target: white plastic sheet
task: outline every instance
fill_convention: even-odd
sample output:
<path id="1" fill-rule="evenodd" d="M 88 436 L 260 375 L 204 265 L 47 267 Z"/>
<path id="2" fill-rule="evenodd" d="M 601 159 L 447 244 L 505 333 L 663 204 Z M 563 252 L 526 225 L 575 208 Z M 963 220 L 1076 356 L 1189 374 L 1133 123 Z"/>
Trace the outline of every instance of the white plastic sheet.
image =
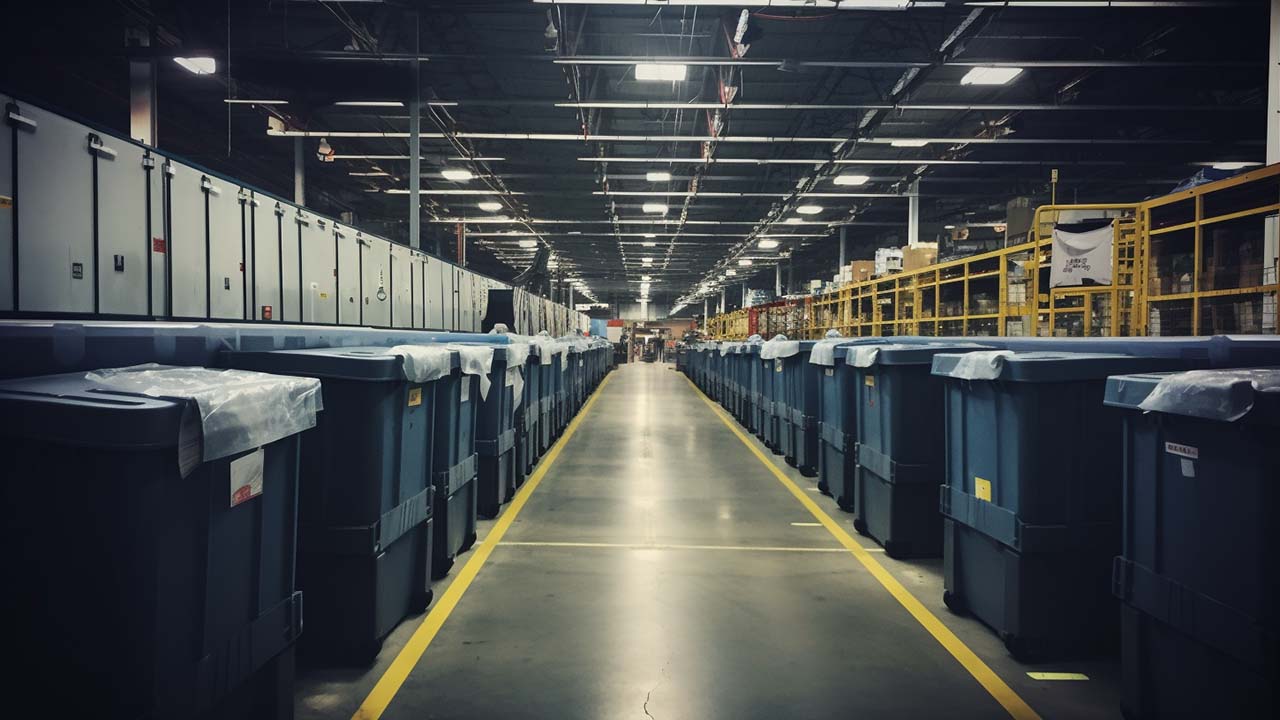
<path id="1" fill-rule="evenodd" d="M 770 359 L 791 357 L 799 354 L 799 341 L 788 340 L 785 335 L 779 334 L 770 340 L 763 343 L 761 347 L 760 355 L 762 359 L 766 360 Z"/>
<path id="2" fill-rule="evenodd" d="M 192 453 L 190 462 L 180 458 L 180 468 L 184 478 L 199 464 L 195 459 L 209 461 L 254 449 L 314 427 L 317 412 L 323 409 L 320 380 L 312 378 L 275 375 L 251 371 L 165 366 L 155 363 L 86 373 L 87 380 L 109 388 L 154 397 L 193 401 L 201 416 L 197 426 L 184 420 L 180 433 L 180 445 L 187 448 L 198 442 L 200 453 Z"/>
<path id="3" fill-rule="evenodd" d="M 832 329 L 826 332 L 824 339 L 816 342 L 810 351 L 810 364 L 826 366 L 834 366 L 834 348 L 841 343 L 848 342 L 848 338 L 843 338 L 837 330 Z"/>
<path id="4" fill-rule="evenodd" d="M 990 380 L 997 379 L 1000 375 L 1004 366 L 1005 359 L 1010 357 L 1015 353 L 1005 350 L 997 350 L 993 351 L 981 351 L 965 353 L 948 376 L 964 379 L 981 380 Z"/>
<path id="5" fill-rule="evenodd" d="M 719 354 L 723 356 L 740 352 L 740 348 L 743 343 L 741 342 L 732 341 L 730 342 L 724 342 L 720 344 L 719 350 Z"/>
<path id="6" fill-rule="evenodd" d="M 387 354 L 401 356 L 404 375 L 410 382 L 421 383 L 433 381 L 446 376 L 451 372 L 451 352 L 443 345 L 399 345 L 388 349 Z"/>
<path id="7" fill-rule="evenodd" d="M 1183 415 L 1227 422 L 1233 422 L 1247 415 L 1253 407 L 1258 393 L 1280 393 L 1280 368 L 1258 369 L 1198 370 L 1173 374 L 1162 379 L 1153 390 L 1138 406 L 1143 410 Z"/>
<path id="8" fill-rule="evenodd" d="M 480 387 L 481 398 L 486 400 L 491 384 L 489 377 L 492 367 L 494 345 L 476 345 L 448 344 L 447 349 L 458 351 L 460 369 L 463 374 L 477 376 Z"/>
<path id="9" fill-rule="evenodd" d="M 1054 230 L 1052 241 L 1050 287 L 1080 286 L 1088 279 L 1101 285 L 1110 285 L 1112 281 L 1112 244 L 1114 236 L 1113 226 L 1109 224 L 1094 230 L 1081 233 L 1068 232 L 1058 229 Z"/>

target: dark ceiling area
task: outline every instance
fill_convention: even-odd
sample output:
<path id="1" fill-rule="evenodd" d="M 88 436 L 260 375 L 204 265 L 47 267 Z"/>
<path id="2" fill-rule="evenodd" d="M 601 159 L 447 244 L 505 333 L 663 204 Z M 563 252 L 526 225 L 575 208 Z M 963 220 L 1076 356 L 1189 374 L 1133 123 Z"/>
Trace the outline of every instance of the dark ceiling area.
<path id="1" fill-rule="evenodd" d="M 702 309 L 702 298 L 731 283 L 773 288 L 775 265 L 789 266 L 796 282 L 833 274 L 840 226 L 845 225 L 855 259 L 906 241 L 908 193 L 919 193 L 921 239 L 932 240 L 948 225 L 1002 222 L 1010 199 L 1049 202 L 1051 169 L 1059 170 L 1058 200 L 1073 203 L 1128 201 L 1165 193 L 1206 165 L 1263 160 L 1266 98 L 1267 6 L 1260 2 L 1061 3 L 878 0 L 745 2 L 561 1 L 358 2 L 121 0 L 24 8 L 9 15 L 0 88 L 126 133 L 129 125 L 129 62 L 152 57 L 158 69 L 158 146 L 273 193 L 292 195 L 295 137 L 303 143 L 308 204 L 324 214 L 354 213 L 357 225 L 408 243 L 410 126 L 414 103 L 421 107 L 422 247 L 453 258 L 458 223 L 465 223 L 470 267 L 506 280 L 525 269 L 541 244 L 551 247 L 558 275 L 601 302 L 635 302 L 646 285 L 653 303 Z M 218 67 L 211 75 L 194 75 L 173 62 L 173 57 L 211 57 Z M 970 82 L 1000 70 L 1013 77 L 1001 85 Z M 683 74 L 684 79 L 636 79 L 651 72 Z M 470 180 L 447 180 L 445 171 L 468 171 Z"/>

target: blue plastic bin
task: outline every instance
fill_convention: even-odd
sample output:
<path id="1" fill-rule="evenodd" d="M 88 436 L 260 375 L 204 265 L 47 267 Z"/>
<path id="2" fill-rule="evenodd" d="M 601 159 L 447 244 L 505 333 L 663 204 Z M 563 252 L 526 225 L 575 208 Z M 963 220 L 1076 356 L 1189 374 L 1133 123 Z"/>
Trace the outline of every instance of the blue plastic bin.
<path id="1" fill-rule="evenodd" d="M 524 377 L 523 400 L 516 412 L 522 426 L 520 433 L 520 465 L 525 476 L 532 472 L 534 467 L 541 456 L 540 439 L 542 430 L 541 419 L 542 410 L 541 393 L 541 383 L 543 375 L 541 368 L 541 347 L 531 343 L 529 354 L 524 367 Z"/>
<path id="2" fill-rule="evenodd" d="M 308 626 L 300 647 L 307 658 L 358 664 L 372 661 L 387 634 L 407 615 L 424 611 L 432 598 L 433 504 L 431 476 L 436 396 L 440 381 L 417 383 L 406 378 L 404 359 L 380 346 L 258 352 L 225 352 L 219 360 L 226 367 L 321 379 L 327 409 L 314 428 L 302 437 L 299 552 L 299 585 L 307 596 Z"/>
<path id="3" fill-rule="evenodd" d="M 1121 602 L 1122 708 L 1129 718 L 1194 717 L 1275 717 L 1280 710 L 1275 679 L 1280 622 L 1275 611 L 1280 591 L 1280 563 L 1277 552 L 1280 455 L 1274 450 L 1280 433 L 1280 368 L 1259 370 L 1130 375 L 1109 378 L 1106 391 L 1106 404 L 1122 409 L 1124 420 L 1123 550 L 1113 566 L 1112 589 Z"/>
<path id="4" fill-rule="evenodd" d="M 501 505 L 512 498 L 517 486 L 517 474 L 523 478 L 523 468 L 517 469 L 517 432 L 516 421 L 517 413 L 523 409 L 523 374 L 528 346 L 523 344 L 514 344 L 494 349 L 489 391 L 480 400 L 476 434 L 476 451 L 478 458 L 477 514 L 486 518 L 496 517 Z M 516 377 L 508 373 L 509 369 L 521 377 Z"/>
<path id="5" fill-rule="evenodd" d="M 83 718 L 288 717 L 293 708 L 294 644 L 302 629 L 302 596 L 295 586 L 294 560 L 297 508 L 299 435 L 292 434 L 252 447 L 267 436 L 256 430 L 245 449 L 201 462 L 201 414 L 193 400 L 147 396 L 100 385 L 76 373 L 0 382 L 0 450 L 5 456 L 3 539 L 7 557 L 3 608 L 10 621 L 5 644 L 16 659 L 6 672 L 8 687 L 45 699 L 51 715 Z M 215 433 L 225 438 L 246 432 L 243 424 L 214 422 L 209 416 L 202 446 L 209 452 Z"/>
<path id="6" fill-rule="evenodd" d="M 961 353 L 986 348 L 972 343 L 946 344 L 875 344 L 852 346 L 846 351 L 846 365 L 852 369 L 851 387 L 856 443 L 853 497 L 840 494 L 841 508 L 853 511 L 855 530 L 878 541 L 890 557 L 936 557 L 942 554 L 942 520 L 938 512 L 938 493 L 943 481 L 944 396 L 942 378 L 931 374 L 933 357 L 941 353 Z"/>
<path id="7" fill-rule="evenodd" d="M 476 539 L 478 486 L 478 457 L 476 453 L 476 433 L 480 397 L 478 376 L 465 374 L 456 363 L 450 375 L 437 381 L 432 467 L 435 490 L 433 575 L 437 579 L 444 576 L 452 567 L 457 556 L 472 547 Z"/>
<path id="8" fill-rule="evenodd" d="M 932 372 L 945 380 L 946 484 L 941 489 L 941 511 L 944 516 L 944 601 L 953 610 L 972 613 L 996 632 L 1013 655 L 1021 659 L 1051 659 L 1111 650 L 1117 638 L 1118 606 L 1110 594 L 1111 558 L 1117 554 L 1120 540 L 1121 412 L 1103 405 L 1105 378 L 1109 375 L 1190 367 L 1197 361 L 1092 353 L 1047 352 L 936 354 Z"/>

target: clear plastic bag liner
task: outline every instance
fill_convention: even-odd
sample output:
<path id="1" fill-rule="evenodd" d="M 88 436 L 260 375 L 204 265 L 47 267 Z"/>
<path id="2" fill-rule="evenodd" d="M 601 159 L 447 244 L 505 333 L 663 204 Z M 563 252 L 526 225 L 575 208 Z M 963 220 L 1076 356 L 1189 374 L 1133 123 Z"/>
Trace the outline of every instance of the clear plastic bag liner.
<path id="1" fill-rule="evenodd" d="M 830 329 L 825 333 L 824 338 L 827 339 L 841 338 L 842 336 L 838 330 L 834 329 Z"/>
<path id="2" fill-rule="evenodd" d="M 445 347 L 459 352 L 459 364 L 462 374 L 478 376 L 479 381 L 481 398 L 486 400 L 491 384 L 489 377 L 492 368 L 494 346 L 474 345 L 450 344 Z"/>
<path id="3" fill-rule="evenodd" d="M 1013 356 L 1014 352 L 1006 350 L 997 350 L 993 351 L 977 351 L 964 354 L 953 369 L 948 375 L 956 378 L 976 380 L 993 380 L 999 377 L 1003 369 L 1005 358 Z"/>
<path id="4" fill-rule="evenodd" d="M 739 352 L 739 349 L 742 344 L 741 342 L 725 342 L 720 344 L 719 353 L 722 356 Z"/>
<path id="5" fill-rule="evenodd" d="M 762 360 L 791 357 L 797 355 L 799 352 L 800 345 L 799 341 L 788 340 L 786 336 L 779 334 L 772 339 L 763 343 L 760 352 L 760 356 Z"/>
<path id="6" fill-rule="evenodd" d="M 746 341 L 747 343 L 752 344 L 761 344 L 764 342 L 762 337 L 758 334 L 752 334 Z"/>
<path id="7" fill-rule="evenodd" d="M 1258 369 L 1196 370 L 1173 374 L 1163 378 L 1139 405 L 1142 410 L 1182 415 L 1227 422 L 1233 422 L 1247 415 L 1253 407 L 1258 393 L 1280 393 L 1280 368 Z"/>
<path id="8" fill-rule="evenodd" d="M 521 405 L 523 399 L 522 395 L 524 384 L 522 366 L 516 365 L 508 365 L 506 372 L 506 377 L 507 383 L 511 385 L 513 389 L 513 402 L 512 406 L 513 412 Z"/>
<path id="9" fill-rule="evenodd" d="M 444 345 L 398 345 L 388 349 L 386 354 L 402 356 L 402 368 L 406 379 L 412 382 L 421 383 L 433 381 L 449 375 L 451 371 L 451 351 Z"/>
<path id="10" fill-rule="evenodd" d="M 505 347 L 508 368 L 523 366 L 527 362 L 531 349 L 529 343 L 519 342 L 514 342 Z"/>
<path id="11" fill-rule="evenodd" d="M 835 337 L 815 342 L 811 349 L 809 363 L 824 366 L 834 366 L 835 362 L 834 357 L 834 349 L 842 343 L 849 342 L 848 338 Z"/>
<path id="12" fill-rule="evenodd" d="M 86 380 L 112 389 L 154 397 L 192 401 L 200 413 L 199 423 L 184 421 L 180 433 L 180 447 L 200 447 L 199 453 L 180 453 L 180 470 L 184 478 L 202 461 L 209 461 L 254 449 L 315 427 L 316 413 L 323 409 L 320 380 L 312 378 L 275 375 L 251 371 L 145 364 L 129 367 L 99 370 L 85 375 Z"/>

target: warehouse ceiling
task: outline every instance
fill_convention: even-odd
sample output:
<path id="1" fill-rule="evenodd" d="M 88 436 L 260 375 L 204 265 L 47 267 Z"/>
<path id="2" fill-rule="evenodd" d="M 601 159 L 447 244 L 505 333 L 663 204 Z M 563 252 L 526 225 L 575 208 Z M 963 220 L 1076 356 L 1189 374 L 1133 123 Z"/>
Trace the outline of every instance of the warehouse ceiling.
<path id="1" fill-rule="evenodd" d="M 1267 7 L 1262 2 L 909 2 L 902 0 L 723 2 L 473 0 L 466 2 L 150 2 L 134 0 L 28 10 L 30 33 L 15 33 L 6 46 L 1 88 L 66 108 L 94 122 L 128 130 L 128 61 L 155 57 L 159 71 L 159 145 L 284 196 L 292 194 L 294 137 L 302 137 L 310 205 L 325 213 L 354 212 L 358 223 L 399 241 L 408 241 L 410 113 L 420 100 L 423 248 L 453 257 L 459 222 L 465 226 L 469 265 L 505 279 L 526 268 L 540 244 L 552 248 L 558 275 L 602 302 L 634 302 L 645 293 L 657 303 L 694 306 L 730 282 L 773 287 L 775 264 L 795 264 L 797 280 L 832 274 L 840 225 L 851 238 L 853 258 L 906 241 L 907 194 L 920 195 L 922 239 L 932 239 L 948 225 L 1001 222 L 1012 197 L 1047 203 L 1051 169 L 1061 173 L 1056 197 L 1069 202 L 1128 201 L 1162 193 L 1209 164 L 1263 160 L 1266 93 Z M 171 61 L 176 56 L 214 58 L 214 74 L 195 75 Z M 445 171 L 467 171 L 471 179 L 446 179 Z"/>

